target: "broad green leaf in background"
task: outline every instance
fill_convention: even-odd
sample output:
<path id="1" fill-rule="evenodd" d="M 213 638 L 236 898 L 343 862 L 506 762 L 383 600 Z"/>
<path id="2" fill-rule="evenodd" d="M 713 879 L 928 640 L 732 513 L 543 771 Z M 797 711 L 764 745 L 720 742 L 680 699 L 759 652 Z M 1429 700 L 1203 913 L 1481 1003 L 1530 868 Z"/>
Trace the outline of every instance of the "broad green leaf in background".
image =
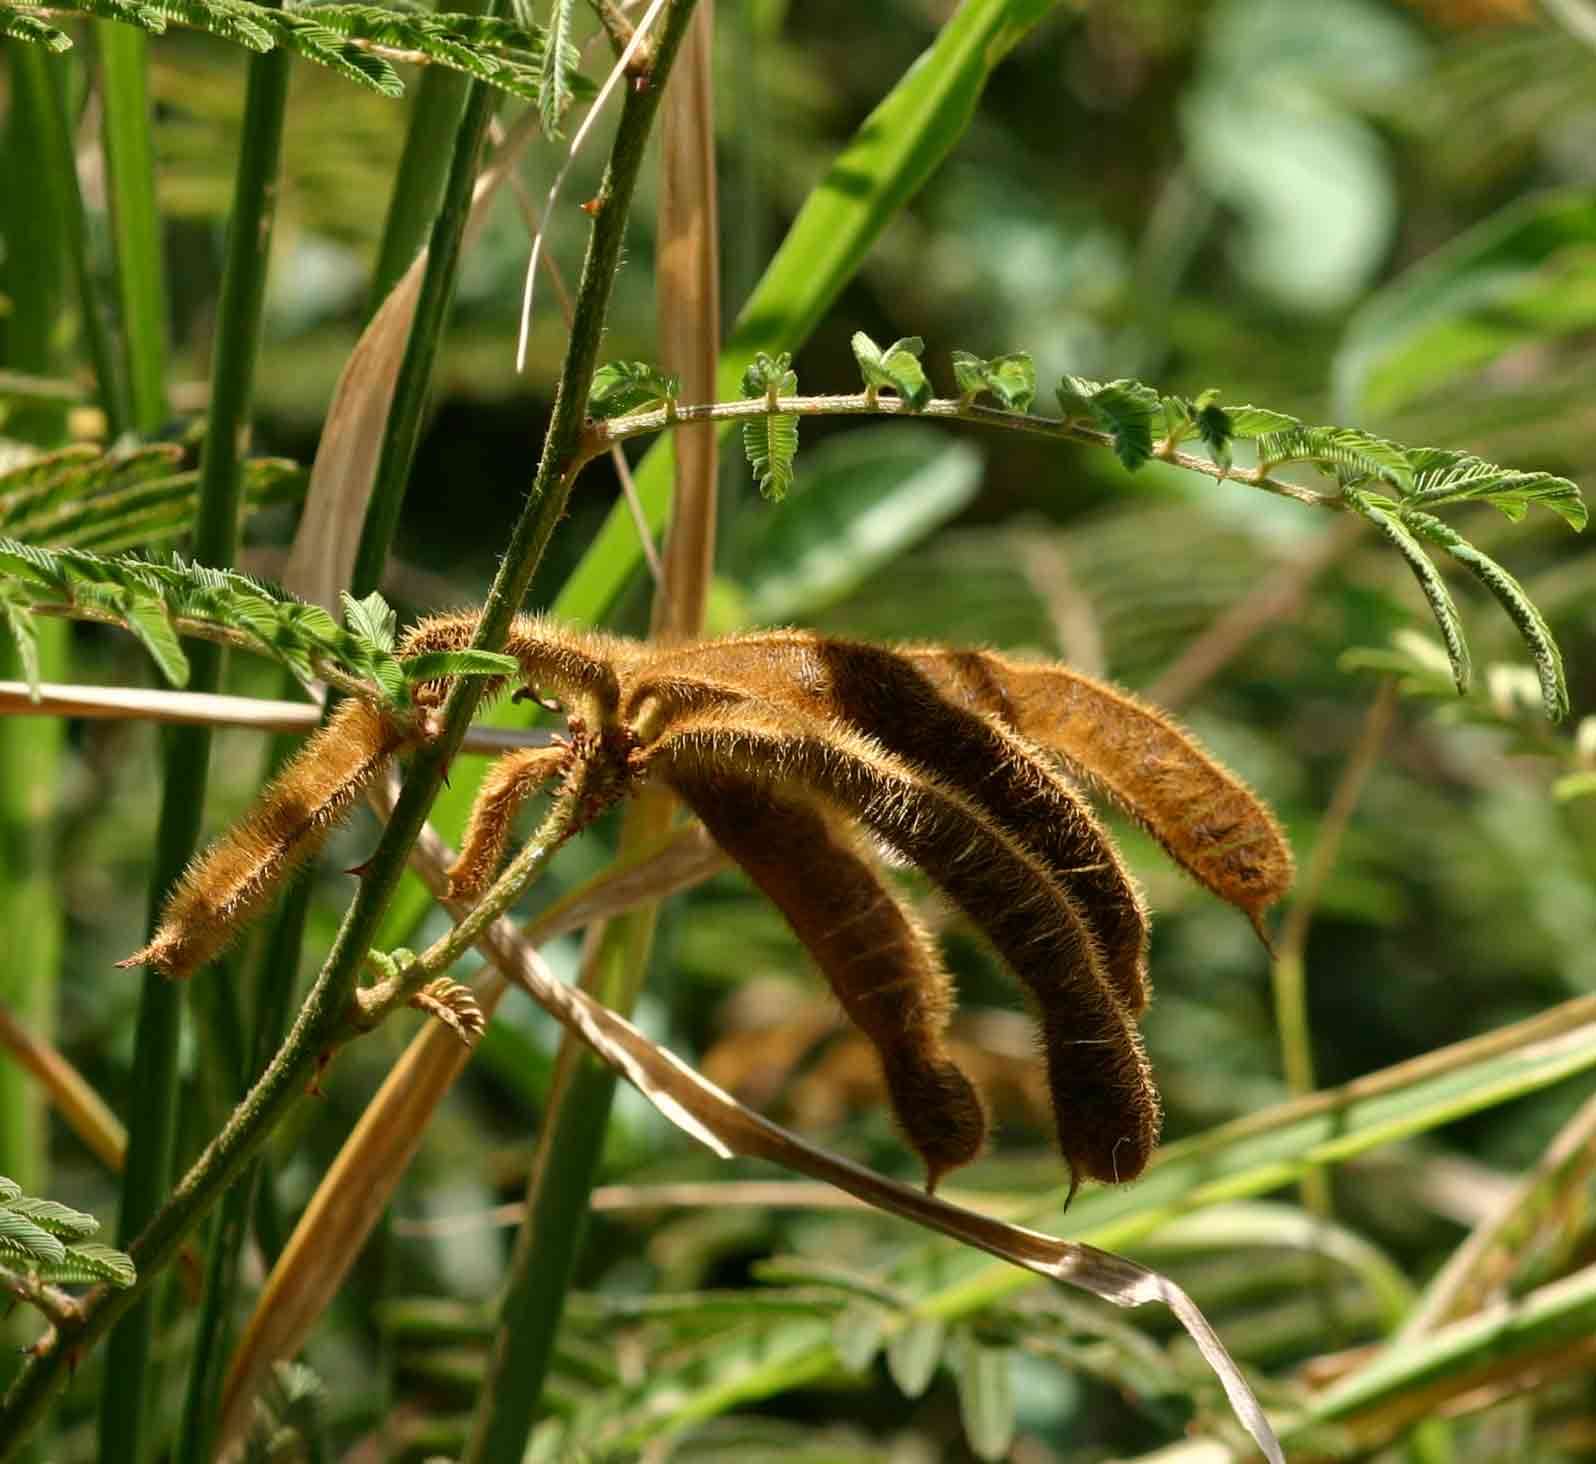
<path id="1" fill-rule="evenodd" d="M 1389 247 L 1396 221 L 1396 194 L 1383 140 L 1348 102 L 1397 91 L 1417 71 L 1422 49 L 1413 27 L 1389 7 L 1366 0 L 1230 0 L 1212 10 L 1200 83 L 1185 96 L 1180 115 L 1188 160 L 1201 184 L 1236 215 L 1231 254 L 1238 270 L 1256 289 L 1299 311 L 1327 311 L 1345 303 L 1368 282 Z"/>
<path id="2" fill-rule="evenodd" d="M 979 485 L 982 460 L 977 448 L 933 428 L 907 423 L 892 423 L 832 437 L 806 455 L 800 488 L 779 511 L 760 517 L 755 536 L 733 560 L 733 574 L 744 586 L 750 613 L 756 620 L 773 623 L 809 615 L 840 598 L 968 505 Z"/>
<path id="3" fill-rule="evenodd" d="M 1446 244 L 1371 297 L 1352 317 L 1334 364 L 1334 398 L 1337 415 L 1353 420 L 1392 413 L 1513 349 L 1590 328 L 1596 320 L 1596 196 L 1587 190 L 1567 190 L 1519 200 Z"/>

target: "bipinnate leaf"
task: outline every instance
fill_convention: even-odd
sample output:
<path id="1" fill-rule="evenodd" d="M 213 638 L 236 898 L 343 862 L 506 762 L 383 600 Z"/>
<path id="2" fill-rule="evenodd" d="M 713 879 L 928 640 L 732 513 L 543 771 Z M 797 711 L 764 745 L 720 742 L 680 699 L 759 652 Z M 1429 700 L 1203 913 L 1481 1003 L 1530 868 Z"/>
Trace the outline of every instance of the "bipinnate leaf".
<path id="1" fill-rule="evenodd" d="M 794 414 L 772 413 L 748 419 L 742 428 L 745 453 L 762 496 L 779 502 L 791 488 L 798 441 L 798 419 Z M 741 382 L 742 395 L 749 399 L 764 397 L 772 407 L 781 395 L 793 395 L 797 387 L 796 374 L 790 368 L 790 354 L 783 352 L 774 357 L 760 351 L 744 372 Z"/>
<path id="2" fill-rule="evenodd" d="M 1269 470 L 1294 462 L 1309 463 L 1337 477 L 1346 486 L 1376 481 L 1405 491 L 1412 486 L 1413 472 L 1406 452 L 1400 445 L 1350 427 L 1309 427 L 1300 424 L 1260 435 L 1256 442 L 1260 467 Z"/>
<path id="3" fill-rule="evenodd" d="M 21 41 L 42 44 L 51 51 L 58 53 L 71 49 L 72 41 L 66 33 L 26 12 L 19 11 L 9 6 L 0 5 L 0 34 Z"/>
<path id="4" fill-rule="evenodd" d="M 36 629 L 27 603 L 4 583 L 0 583 L 0 610 L 30 692 L 31 699 L 36 703 L 40 700 L 40 670 Z"/>
<path id="5" fill-rule="evenodd" d="M 1346 500 L 1383 535 L 1408 563 L 1429 603 L 1444 641 L 1458 693 L 1467 693 L 1471 678 L 1471 662 L 1459 615 L 1444 581 L 1413 533 L 1401 520 L 1397 503 L 1377 495 L 1348 491 Z"/>
<path id="6" fill-rule="evenodd" d="M 128 1255 L 107 1245 L 94 1242 L 85 1242 L 70 1246 L 61 1260 L 43 1264 L 37 1269 L 38 1280 L 53 1284 L 93 1284 L 106 1283 L 121 1289 L 132 1286 L 137 1280 L 136 1268 Z"/>
<path id="7" fill-rule="evenodd" d="M 883 1339 L 885 1318 L 880 1307 L 867 1301 L 858 1301 L 844 1308 L 833 1323 L 833 1344 L 845 1370 L 854 1374 L 865 1373 L 880 1350 Z"/>
<path id="8" fill-rule="evenodd" d="M 998 1461 L 1006 1458 L 1014 1438 L 1016 1419 L 1010 1349 L 987 1346 L 968 1332 L 953 1351 L 961 1418 L 970 1450 L 981 1460 Z"/>
<path id="9" fill-rule="evenodd" d="M 551 0 L 549 25 L 538 73 L 538 110 L 544 133 L 551 138 L 560 137 L 560 125 L 573 97 L 567 75 L 580 64 L 580 56 L 572 38 L 572 29 L 575 0 Z"/>
<path id="10" fill-rule="evenodd" d="M 938 1318 L 920 1318 L 911 1322 L 892 1337 L 887 1348 L 887 1368 L 897 1386 L 907 1397 L 916 1398 L 922 1395 L 929 1386 L 941 1361 L 946 1337 L 946 1325 Z"/>
<path id="11" fill-rule="evenodd" d="M 1554 637 L 1539 610 L 1531 601 L 1517 580 L 1506 570 L 1433 515 L 1411 511 L 1404 518 L 1414 531 L 1441 547 L 1476 576 L 1496 598 L 1518 628 L 1536 666 L 1546 717 L 1555 723 L 1568 714 L 1569 702 L 1562 658 Z"/>
<path id="12" fill-rule="evenodd" d="M 42 1229 L 69 1244 L 91 1238 L 100 1231 L 100 1222 L 92 1216 L 51 1200 L 33 1197 L 18 1197 L 7 1202 L 6 1208 L 11 1214 L 24 1216 Z"/>
<path id="13" fill-rule="evenodd" d="M 611 362 L 599 368 L 594 376 L 587 407 L 588 415 L 595 420 L 605 420 L 645 409 L 659 402 L 674 403 L 681 391 L 681 377 L 667 373 L 646 362 Z"/>
<path id="14" fill-rule="evenodd" d="M 872 391 L 884 388 L 895 392 L 912 411 L 921 411 L 931 398 L 931 387 L 919 359 L 924 350 L 924 342 L 919 336 L 899 339 L 883 350 L 866 333 L 859 331 L 853 335 L 851 345 L 867 388 Z"/>
<path id="15" fill-rule="evenodd" d="M 1057 389 L 1059 403 L 1066 417 L 1088 419 L 1111 437 L 1116 456 L 1128 471 L 1133 471 L 1149 459 L 1152 451 L 1154 419 L 1162 412 L 1162 400 L 1154 389 L 1136 381 L 1121 379 L 1104 384 L 1073 376 L 1065 376 Z"/>
<path id="16" fill-rule="evenodd" d="M 1465 453 L 1433 448 L 1418 448 L 1407 453 L 1415 475 L 1408 501 L 1430 509 L 1451 503 L 1475 500 L 1490 503 L 1515 523 L 1523 518 L 1531 506 L 1539 505 L 1560 515 L 1576 532 L 1585 528 L 1589 514 L 1577 487 L 1571 480 L 1545 472 L 1522 471 L 1505 468 Z"/>
<path id="17" fill-rule="evenodd" d="M 984 393 L 993 396 L 1004 409 L 1023 413 L 1028 412 L 1036 394 L 1036 377 L 1034 364 L 1028 352 L 1017 352 L 986 359 L 957 349 L 952 355 L 955 378 L 962 398 L 969 401 Z"/>
<path id="18" fill-rule="evenodd" d="M 0 1261 L 9 1256 L 17 1259 L 30 1268 L 41 1263 L 58 1261 L 64 1258 L 66 1249 L 62 1241 L 25 1214 L 6 1206 L 0 1206 Z"/>
<path id="19" fill-rule="evenodd" d="M 158 596 L 129 590 L 123 595 L 121 608 L 125 623 L 155 661 L 164 676 L 176 687 L 186 686 L 189 676 L 189 664 L 176 635 L 165 607 Z"/>
<path id="20" fill-rule="evenodd" d="M 0 1175 L 0 1205 L 4 1205 L 20 1197 L 23 1193 L 21 1187 L 7 1177 Z"/>
<path id="21" fill-rule="evenodd" d="M 362 600 L 357 600 L 345 591 L 340 593 L 350 631 L 372 648 L 382 651 L 391 651 L 395 643 L 397 627 L 397 614 L 378 591 L 374 591 Z"/>

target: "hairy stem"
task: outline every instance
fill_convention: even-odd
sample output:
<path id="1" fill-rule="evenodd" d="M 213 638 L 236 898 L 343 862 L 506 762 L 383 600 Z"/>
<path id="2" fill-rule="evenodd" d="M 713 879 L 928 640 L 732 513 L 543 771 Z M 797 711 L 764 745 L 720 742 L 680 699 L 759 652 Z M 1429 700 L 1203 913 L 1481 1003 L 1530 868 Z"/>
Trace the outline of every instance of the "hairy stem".
<path id="1" fill-rule="evenodd" d="M 679 404 L 593 423 L 583 443 L 584 459 L 607 449 L 612 443 L 686 424 L 730 421 L 778 414 L 798 416 L 903 415 L 960 421 L 1068 442 L 1113 449 L 1113 436 L 1075 420 L 1050 418 L 969 403 L 960 398 L 934 399 L 917 413 L 899 398 L 865 391 L 857 394 L 758 398 L 690 405 Z M 1345 511 L 1347 507 L 1340 493 L 1324 493 L 1278 478 L 1261 469 L 1223 468 L 1209 458 L 1174 449 L 1163 441 L 1154 443 L 1152 457 L 1222 481 L 1235 481 L 1313 506 Z"/>

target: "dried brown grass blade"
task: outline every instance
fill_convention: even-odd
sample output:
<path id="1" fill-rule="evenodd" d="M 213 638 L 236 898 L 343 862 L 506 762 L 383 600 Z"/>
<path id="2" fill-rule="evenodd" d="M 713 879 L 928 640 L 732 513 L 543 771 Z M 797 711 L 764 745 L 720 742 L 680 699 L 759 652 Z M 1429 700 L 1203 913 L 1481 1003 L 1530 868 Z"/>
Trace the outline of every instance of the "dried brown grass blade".
<path id="1" fill-rule="evenodd" d="M 381 447 L 383 434 L 426 265 L 427 251 L 423 249 L 368 323 L 339 376 L 311 472 L 307 498 L 283 574 L 285 587 L 335 614 L 339 613 L 338 592 L 348 586 Z M 488 168 L 478 176 L 466 230 L 465 248 L 469 248 L 522 147 L 535 135 L 536 109 L 532 107 Z"/>
<path id="2" fill-rule="evenodd" d="M 658 210 L 657 288 L 660 356 L 665 370 L 680 376 L 687 401 L 712 401 L 720 342 L 718 225 L 712 73 L 713 0 L 700 0 L 675 66 L 661 110 L 662 176 Z M 656 598 L 653 627 L 655 638 L 672 641 L 700 633 L 713 569 L 716 516 L 717 436 L 713 423 L 678 428 L 674 438 L 674 499 L 663 564 L 663 588 Z"/>
<path id="3" fill-rule="evenodd" d="M 124 1162 L 127 1140 L 125 1128 L 92 1086 L 54 1046 L 26 1028 L 6 1006 L 0 1004 L 0 1047 L 37 1079 L 66 1123 L 113 1173 L 120 1173 Z"/>
<path id="4" fill-rule="evenodd" d="M 294 1356 L 336 1292 L 414 1156 L 433 1114 L 471 1055 L 450 1029 L 431 1021 L 411 1040 L 328 1169 L 266 1282 L 231 1360 L 223 1402 L 221 1439 L 234 1439 L 248 1422 L 251 1399 L 273 1362 Z M 502 921 L 495 928 L 489 954 L 548 940 L 695 884 L 724 868 L 726 859 L 697 825 L 675 831 L 566 896 L 520 933 Z M 454 852 L 428 827 L 412 853 L 412 864 L 441 899 Z M 489 1019 L 509 986 L 504 976 L 490 968 L 474 992 L 483 1015 Z M 385 791 L 384 814 L 391 805 L 392 787 Z M 456 905 L 450 911 L 458 919 L 466 908 Z"/>

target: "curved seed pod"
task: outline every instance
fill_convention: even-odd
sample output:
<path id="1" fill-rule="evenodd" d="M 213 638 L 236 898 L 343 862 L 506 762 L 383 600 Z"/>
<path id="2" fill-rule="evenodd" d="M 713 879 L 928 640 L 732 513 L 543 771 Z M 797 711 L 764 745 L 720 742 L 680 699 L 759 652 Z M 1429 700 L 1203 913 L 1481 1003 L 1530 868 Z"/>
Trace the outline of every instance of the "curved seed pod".
<path id="1" fill-rule="evenodd" d="M 954 1003 L 951 982 L 934 942 L 886 887 L 836 819 L 808 800 L 787 796 L 728 771 L 689 771 L 683 766 L 668 780 L 713 836 L 782 913 L 822 970 L 847 1015 L 875 1047 L 898 1124 L 927 1167 L 927 1190 L 932 1193 L 945 1174 L 977 1158 L 986 1134 L 986 1113 L 977 1092 L 947 1052 L 945 1034 Z"/>
<path id="2" fill-rule="evenodd" d="M 290 872 L 315 852 L 395 754 L 407 745 L 407 735 L 381 710 L 354 698 L 341 702 L 325 725 L 312 735 L 261 794 L 244 819 L 191 862 L 169 896 L 153 941 L 118 965 L 147 964 L 172 977 L 186 978 L 224 949 L 240 928 L 264 910 Z"/>
<path id="3" fill-rule="evenodd" d="M 1262 913 L 1289 891 L 1294 869 L 1290 848 L 1273 814 L 1243 781 L 1205 753 L 1198 743 L 1165 715 L 1123 691 L 1054 664 L 1017 661 L 989 652 L 958 652 L 939 647 L 915 647 L 900 652 L 949 698 L 993 714 L 1062 758 L 1070 769 L 1101 789 L 1158 840 L 1172 859 L 1211 891 L 1247 914 L 1267 945 Z"/>
<path id="4" fill-rule="evenodd" d="M 1160 1105 L 1135 1024 L 1109 983 L 1086 912 L 1036 858 L 957 791 L 918 773 L 873 742 L 834 725 L 825 726 L 744 704 L 720 708 L 671 726 L 639 757 L 670 781 L 736 774 L 781 796 L 820 796 L 914 862 L 956 902 L 1027 986 L 1040 1010 L 1051 1097 L 1058 1121 L 1060 1146 L 1075 1173 L 1110 1182 L 1135 1178 L 1156 1146 Z"/>
<path id="5" fill-rule="evenodd" d="M 1148 919 L 1141 893 L 1091 809 L 1055 770 L 1052 758 L 985 712 L 958 705 L 914 665 L 890 649 L 802 632 L 780 631 L 701 644 L 649 662 L 648 679 L 639 686 L 682 709 L 711 703 L 709 688 L 690 689 L 692 672 L 723 686 L 743 685 L 768 702 L 842 722 L 965 795 L 1047 866 L 1048 871 L 1090 910 L 1110 981 L 1118 997 L 1136 1015 L 1147 1007 Z"/>
<path id="6" fill-rule="evenodd" d="M 612 724 L 619 703 L 620 686 L 617 668 L 629 665 L 642 650 L 636 642 L 561 626 L 546 617 L 519 615 L 513 622 L 503 651 L 520 662 L 522 679 L 527 685 L 549 691 L 567 708 L 570 716 L 593 728 Z M 481 616 L 476 611 L 430 616 L 418 621 L 402 638 L 398 652 L 401 659 L 431 651 L 467 650 L 473 643 Z M 491 679 L 485 683 L 484 698 L 491 698 L 503 690 L 503 680 Z M 445 689 L 442 683 L 428 683 L 433 699 L 440 699 Z"/>
<path id="7" fill-rule="evenodd" d="M 515 750 L 496 761 L 485 776 L 470 813 L 459 856 L 448 872 L 450 898 L 472 902 L 486 892 L 497 874 L 507 846 L 513 821 L 525 801 L 570 762 L 571 750 L 566 745 Z"/>

